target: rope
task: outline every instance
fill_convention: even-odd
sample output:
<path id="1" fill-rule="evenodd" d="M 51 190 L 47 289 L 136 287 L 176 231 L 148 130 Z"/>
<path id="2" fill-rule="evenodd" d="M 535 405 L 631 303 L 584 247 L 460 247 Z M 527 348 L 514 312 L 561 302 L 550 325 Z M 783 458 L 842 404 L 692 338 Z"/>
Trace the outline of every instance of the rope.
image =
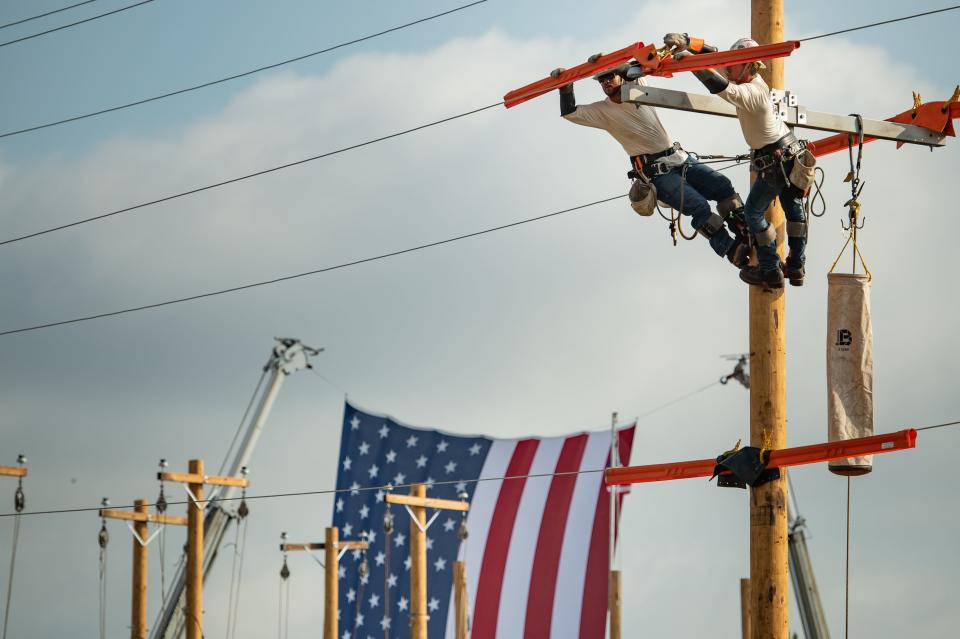
<path id="1" fill-rule="evenodd" d="M 848 475 L 847 480 L 847 504 L 846 527 L 846 564 L 845 587 L 845 639 L 849 639 L 849 596 L 850 574 L 850 541 L 851 519 L 851 479 Z"/>
<path id="2" fill-rule="evenodd" d="M 872 279 L 872 274 L 859 248 L 857 232 L 863 225 L 858 223 L 861 205 L 858 199 L 865 183 L 861 183 L 860 174 L 864 141 L 863 122 L 861 114 L 852 114 L 855 118 L 857 125 L 857 137 L 858 141 L 856 161 L 854 161 L 853 146 L 853 134 L 847 134 L 850 170 L 844 181 L 851 183 L 851 197 L 845 204 L 848 208 L 849 227 L 844 227 L 849 233 L 847 239 L 830 269 L 829 273 L 833 273 L 847 246 L 852 244 L 852 272 L 856 275 L 856 259 L 859 258 L 869 279 Z"/>
<path id="3" fill-rule="evenodd" d="M 815 176 L 819 173 L 819 179 L 815 178 L 812 186 L 813 188 L 804 201 L 804 206 L 805 214 L 819 218 L 825 215 L 827 208 L 827 203 L 822 191 L 822 186 L 825 179 L 825 173 L 821 167 L 817 166 L 815 169 Z M 813 210 L 814 202 L 819 199 L 821 203 L 821 208 L 819 213 Z"/>
<path id="4" fill-rule="evenodd" d="M 239 604 L 240 590 L 242 584 L 243 564 L 244 564 L 246 539 L 248 527 L 245 516 L 238 523 L 237 530 L 239 531 L 242 525 L 242 534 L 239 535 L 240 541 L 239 547 L 234 550 L 239 553 L 239 563 L 236 575 L 236 583 L 235 600 L 230 605 L 233 611 L 232 618 L 232 634 L 230 630 L 230 623 L 231 619 L 228 612 L 228 637 L 235 637 L 237 630 L 237 622 L 240 608 Z M 231 593 L 233 593 L 233 585 L 231 582 Z M 288 599 L 288 615 L 289 613 L 289 597 Z M 287 623 L 287 632 L 289 627 Z"/>
<path id="5" fill-rule="evenodd" d="M 231 567 L 231 575 L 228 593 L 227 628 L 226 629 L 226 639 L 231 639 L 231 626 L 234 615 L 234 604 L 237 575 L 237 559 L 239 552 L 239 548 L 240 530 L 242 521 L 235 528 L 235 534 L 234 549 Z"/>
<path id="6" fill-rule="evenodd" d="M 106 578 L 107 568 L 107 548 L 109 540 L 109 535 L 106 528 L 105 519 L 103 519 L 101 528 L 98 538 L 100 548 L 99 559 L 99 619 L 100 639 L 106 639 L 106 626 L 107 582 Z"/>

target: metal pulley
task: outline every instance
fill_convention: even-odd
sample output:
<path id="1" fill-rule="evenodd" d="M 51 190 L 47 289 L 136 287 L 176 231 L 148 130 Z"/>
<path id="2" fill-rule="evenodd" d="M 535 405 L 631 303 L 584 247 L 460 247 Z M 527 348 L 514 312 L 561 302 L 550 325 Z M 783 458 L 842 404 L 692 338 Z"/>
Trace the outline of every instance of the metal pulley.
<path id="1" fill-rule="evenodd" d="M 109 533 L 106 527 L 105 520 L 102 523 L 101 529 L 98 534 L 98 543 L 101 549 L 106 549 L 109 542 Z"/>
<path id="2" fill-rule="evenodd" d="M 468 538 L 469 534 L 466 521 L 467 519 L 467 514 L 465 510 L 461 514 L 461 521 L 457 533 L 458 540 L 462 542 Z M 458 496 L 465 504 L 469 496 L 465 491 L 458 493 Z"/>
<path id="3" fill-rule="evenodd" d="M 237 511 L 237 514 L 240 519 L 245 519 L 249 514 L 249 509 L 247 505 L 245 498 L 245 490 Z"/>
<path id="4" fill-rule="evenodd" d="M 161 479 L 160 484 L 160 492 L 155 504 L 156 511 L 162 514 L 166 512 L 168 505 L 164 491 L 164 483 Z M 159 466 L 162 473 L 168 465 L 166 459 L 160 459 Z"/>
<path id="5" fill-rule="evenodd" d="M 385 512 L 383 520 L 383 528 L 386 535 L 390 535 L 394 530 L 394 517 L 392 511 L 388 508 Z"/>
<path id="6" fill-rule="evenodd" d="M 15 494 L 14 500 L 16 513 L 21 513 L 25 506 L 25 495 L 23 490 L 22 485 L 18 484 Z"/>
<path id="7" fill-rule="evenodd" d="M 284 557 L 283 564 L 279 574 L 284 581 L 288 579 L 290 575 L 290 571 L 288 567 L 286 557 Z"/>

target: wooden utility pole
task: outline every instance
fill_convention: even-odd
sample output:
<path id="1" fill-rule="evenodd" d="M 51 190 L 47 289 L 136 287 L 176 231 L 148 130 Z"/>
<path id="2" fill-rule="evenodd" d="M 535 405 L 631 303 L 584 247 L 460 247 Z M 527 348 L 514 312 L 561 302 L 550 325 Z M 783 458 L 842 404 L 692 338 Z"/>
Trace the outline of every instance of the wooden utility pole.
<path id="1" fill-rule="evenodd" d="M 426 485 L 416 484 L 411 486 L 410 496 L 389 494 L 385 498 L 388 503 L 404 505 L 411 517 L 410 538 L 411 580 L 410 619 L 411 627 L 411 639 L 427 639 L 427 631 L 429 616 L 427 612 L 427 594 L 426 581 L 427 577 L 426 556 L 426 531 L 429 526 L 426 519 L 426 509 L 466 511 L 470 508 L 465 500 L 460 501 L 426 498 Z"/>
<path id="2" fill-rule="evenodd" d="M 750 639 L 750 582 L 749 578 L 740 578 L 740 598 L 741 620 L 742 639 Z"/>
<path id="3" fill-rule="evenodd" d="M 338 639 L 338 602 L 339 598 L 338 581 L 338 565 L 340 559 L 347 550 L 366 550 L 370 544 L 366 541 L 339 541 L 339 529 L 335 527 L 327 527 L 325 531 L 325 543 L 285 543 L 280 545 L 281 552 L 325 550 L 325 559 L 323 564 L 325 575 L 324 630 L 323 639 Z"/>
<path id="4" fill-rule="evenodd" d="M 201 459 L 189 460 L 188 473 L 158 472 L 158 479 L 187 484 L 191 499 L 188 505 L 188 530 L 186 572 L 186 639 L 203 639 L 202 621 L 203 607 L 203 546 L 204 524 L 204 488 L 205 484 L 247 488 L 249 482 L 245 478 L 216 476 L 207 477 L 204 473 L 204 463 Z"/>
<path id="5" fill-rule="evenodd" d="M 617 570 L 611 570 L 609 574 L 609 596 L 610 618 L 610 639 L 621 639 L 621 571 Z"/>
<path id="6" fill-rule="evenodd" d="M 149 514 L 148 509 L 148 500 L 139 499 L 134 502 L 134 512 L 119 510 L 99 510 L 98 515 L 104 519 L 114 519 L 132 522 L 133 545 L 132 593 L 131 616 L 131 639 L 147 639 L 147 589 L 148 545 L 152 539 L 147 536 L 149 522 L 171 525 L 187 525 L 188 518 L 169 516 L 162 514 Z"/>
<path id="7" fill-rule="evenodd" d="M 750 490 L 750 533 L 751 631 L 753 639 L 788 639 L 788 589 L 787 488 L 785 478 L 781 478 Z M 786 448 L 785 289 L 767 290 L 763 287 L 750 286 L 749 291 L 750 367 L 751 371 L 750 406 L 750 445 L 778 449 Z M 783 41 L 783 0 L 751 0 L 751 35 L 760 45 Z M 777 249 L 782 260 L 784 253 L 784 213 L 776 200 L 767 212 L 767 219 L 777 231 Z M 762 77 L 772 89 L 784 89 L 783 59 L 767 61 Z"/>
<path id="8" fill-rule="evenodd" d="M 453 568 L 455 608 L 455 639 L 469 639 L 468 604 L 468 596 L 467 587 L 466 568 L 465 561 L 454 561 Z"/>

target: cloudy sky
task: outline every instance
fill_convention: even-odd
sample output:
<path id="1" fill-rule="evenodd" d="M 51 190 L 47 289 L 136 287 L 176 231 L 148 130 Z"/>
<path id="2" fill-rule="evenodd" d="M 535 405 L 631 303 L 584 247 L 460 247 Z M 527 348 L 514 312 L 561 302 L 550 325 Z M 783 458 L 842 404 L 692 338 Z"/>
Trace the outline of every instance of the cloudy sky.
<path id="1" fill-rule="evenodd" d="M 285 383 L 251 465 L 254 495 L 333 488 L 343 397 L 411 424 L 498 436 L 547 435 L 606 427 L 614 410 L 626 421 L 713 382 L 732 367 L 719 355 L 747 350 L 747 288 L 700 240 L 672 247 L 664 221 L 639 218 L 620 200 L 477 238 L 285 283 L 143 312 L 0 337 L 0 464 L 29 456 L 28 509 L 80 508 L 156 497 L 155 464 L 163 456 L 179 471 L 196 456 L 216 467 L 223 457 L 276 336 L 293 336 L 327 351 Z M 555 95 L 508 110 L 500 108 L 233 185 L 0 247 L 0 332 L 112 311 L 312 270 L 493 227 L 626 193 L 623 150 L 604 134 L 561 121 Z M 0 139 L 1 241 L 337 149 L 498 102 L 505 92 L 598 52 L 687 30 L 725 47 L 749 30 L 749 1 L 698 0 L 668 3 L 610 1 L 588 10 L 582 2 L 489 1 L 453 15 L 233 82 L 83 121 Z M 2 133 L 136 100 L 287 59 L 459 6 L 439 0 L 348 3 L 159 0 L 124 13 L 0 49 Z M 873 273 L 877 432 L 960 419 L 956 390 L 955 186 L 960 150 L 953 139 L 936 152 L 878 142 L 865 147 L 862 249 Z M 955 458 L 960 428 L 922 432 L 916 450 L 876 459 L 874 474 L 853 482 L 850 628 L 858 636 L 946 637 L 960 621 L 954 595 L 959 564 Z M 747 493 L 689 480 L 635 489 L 625 503 L 622 549 L 627 624 L 634 636 L 739 636 L 739 578 L 748 574 Z M 810 109 L 883 118 L 910 107 L 912 89 L 928 100 L 944 100 L 960 78 L 954 44 L 960 11 L 805 43 L 786 63 L 787 84 Z M 79 513 L 24 518 L 9 625 L 10 637 L 98 636 L 96 515 Z M 807 286 L 787 291 L 788 439 L 794 446 L 826 439 L 826 273 L 842 245 L 847 157 L 825 158 L 827 214 L 812 223 Z M 332 512 L 329 496 L 253 501 L 238 636 L 263 637 L 276 633 L 280 531 L 298 540 L 319 540 Z M 741 387 L 716 385 L 640 420 L 633 464 L 710 457 L 748 434 L 748 395 Z M 843 631 L 846 481 L 815 465 L 792 473 L 800 510 L 809 522 L 810 548 L 831 631 Z M 902 2 L 787 2 L 786 36 L 798 39 L 905 14 Z M 734 120 L 664 111 L 663 123 L 686 148 L 705 154 L 742 153 L 745 147 Z M 321 628 L 322 571 L 304 556 L 291 564 L 291 636 L 317 636 Z M 120 522 L 113 522 L 108 581 L 108 635 L 122 636 L 129 620 L 129 537 Z M 206 586 L 206 636 L 225 635 L 229 564 L 223 559 Z M 54 17 L 0 30 L 1 43 L 127 4 L 105 0 Z M 3 24 L 70 3 L 17 0 L 0 5 Z M 158 604 L 160 566 L 153 552 L 150 619 Z M 14 521 L 1 518 L 0 548 L 7 557 Z M 581 102 L 600 98 L 598 87 L 586 81 L 576 87 Z M 701 92 L 689 76 L 653 84 Z M 740 167 L 728 172 L 745 196 L 748 174 Z M 11 512 L 14 480 L 0 482 L 11 498 L 0 512 Z"/>

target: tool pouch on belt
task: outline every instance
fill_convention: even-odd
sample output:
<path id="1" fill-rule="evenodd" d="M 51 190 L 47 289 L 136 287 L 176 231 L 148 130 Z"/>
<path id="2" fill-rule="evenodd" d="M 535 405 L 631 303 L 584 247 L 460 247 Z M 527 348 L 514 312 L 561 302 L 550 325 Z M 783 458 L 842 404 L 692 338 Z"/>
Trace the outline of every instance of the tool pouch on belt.
<path id="1" fill-rule="evenodd" d="M 654 212 L 656 208 L 657 194 L 656 189 L 652 182 L 643 176 L 634 180 L 629 192 L 629 197 L 633 210 L 638 214 L 642 216 L 651 216 Z"/>
<path id="2" fill-rule="evenodd" d="M 789 182 L 805 193 L 806 193 L 813 183 L 815 178 L 816 157 L 805 147 L 795 155 L 793 159 L 793 166 L 789 174 Z"/>

